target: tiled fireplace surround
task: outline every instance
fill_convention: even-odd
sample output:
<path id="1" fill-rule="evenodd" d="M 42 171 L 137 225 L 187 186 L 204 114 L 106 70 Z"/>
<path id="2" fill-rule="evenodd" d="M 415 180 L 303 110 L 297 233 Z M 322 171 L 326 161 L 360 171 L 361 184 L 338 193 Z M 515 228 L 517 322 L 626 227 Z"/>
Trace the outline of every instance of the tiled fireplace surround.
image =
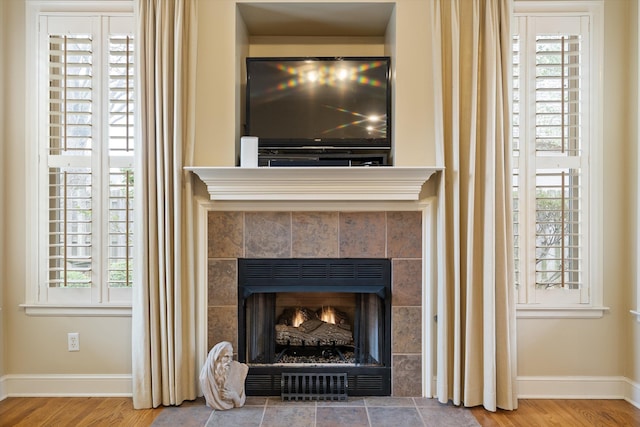
<path id="1" fill-rule="evenodd" d="M 251 258 L 353 258 L 357 257 L 388 258 L 392 260 L 392 396 L 422 396 L 422 281 L 423 251 L 422 244 L 423 227 L 422 211 L 307 211 L 207 211 L 207 334 L 208 348 L 223 340 L 230 341 L 237 350 L 237 259 L 242 257 Z"/>

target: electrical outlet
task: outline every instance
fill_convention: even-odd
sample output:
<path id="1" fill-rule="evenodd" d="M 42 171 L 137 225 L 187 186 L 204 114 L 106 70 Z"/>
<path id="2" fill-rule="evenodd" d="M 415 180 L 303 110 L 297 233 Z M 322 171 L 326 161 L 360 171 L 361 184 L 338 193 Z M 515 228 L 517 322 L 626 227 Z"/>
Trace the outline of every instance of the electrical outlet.
<path id="1" fill-rule="evenodd" d="M 79 341 L 79 333 L 68 333 L 68 351 L 78 351 L 80 350 Z"/>

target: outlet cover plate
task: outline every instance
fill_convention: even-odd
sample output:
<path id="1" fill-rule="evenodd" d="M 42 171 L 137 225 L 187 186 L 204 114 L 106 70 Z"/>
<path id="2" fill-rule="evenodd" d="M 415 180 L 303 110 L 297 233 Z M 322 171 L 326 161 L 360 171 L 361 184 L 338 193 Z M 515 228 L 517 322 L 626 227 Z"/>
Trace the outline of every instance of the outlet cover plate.
<path id="1" fill-rule="evenodd" d="M 79 333 L 68 333 L 68 351 L 78 351 L 80 350 L 79 343 Z"/>

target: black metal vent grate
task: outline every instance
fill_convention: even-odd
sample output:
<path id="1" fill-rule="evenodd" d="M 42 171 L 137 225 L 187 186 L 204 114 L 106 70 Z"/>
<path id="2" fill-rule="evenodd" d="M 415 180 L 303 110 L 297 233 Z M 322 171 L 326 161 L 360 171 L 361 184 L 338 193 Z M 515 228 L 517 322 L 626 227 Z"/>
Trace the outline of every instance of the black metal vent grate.
<path id="1" fill-rule="evenodd" d="M 383 280 L 385 276 L 385 264 L 389 260 L 371 259 L 336 259 L 326 260 L 316 259 L 312 260 L 306 259 L 253 259 L 243 260 L 244 276 L 245 280 L 364 280 Z"/>
<path id="2" fill-rule="evenodd" d="M 347 400 L 348 382 L 346 373 L 287 373 L 283 372 L 281 380 L 281 394 L 282 400 L 335 400 L 342 401 Z"/>
<path id="3" fill-rule="evenodd" d="M 255 395 L 255 393 L 266 392 L 269 394 L 277 395 L 280 389 L 281 379 L 280 375 L 267 374 L 261 375 L 257 374 L 247 375 L 245 382 L 245 389 L 248 395 Z"/>

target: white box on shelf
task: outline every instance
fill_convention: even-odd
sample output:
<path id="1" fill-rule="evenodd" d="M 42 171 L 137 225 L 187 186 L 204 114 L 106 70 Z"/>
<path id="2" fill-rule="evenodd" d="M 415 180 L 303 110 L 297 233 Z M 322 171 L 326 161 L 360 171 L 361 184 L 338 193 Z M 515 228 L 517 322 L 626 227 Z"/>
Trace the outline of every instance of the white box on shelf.
<path id="1" fill-rule="evenodd" d="M 252 136 L 242 136 L 241 139 L 241 150 L 240 167 L 258 167 L 258 137 Z"/>

